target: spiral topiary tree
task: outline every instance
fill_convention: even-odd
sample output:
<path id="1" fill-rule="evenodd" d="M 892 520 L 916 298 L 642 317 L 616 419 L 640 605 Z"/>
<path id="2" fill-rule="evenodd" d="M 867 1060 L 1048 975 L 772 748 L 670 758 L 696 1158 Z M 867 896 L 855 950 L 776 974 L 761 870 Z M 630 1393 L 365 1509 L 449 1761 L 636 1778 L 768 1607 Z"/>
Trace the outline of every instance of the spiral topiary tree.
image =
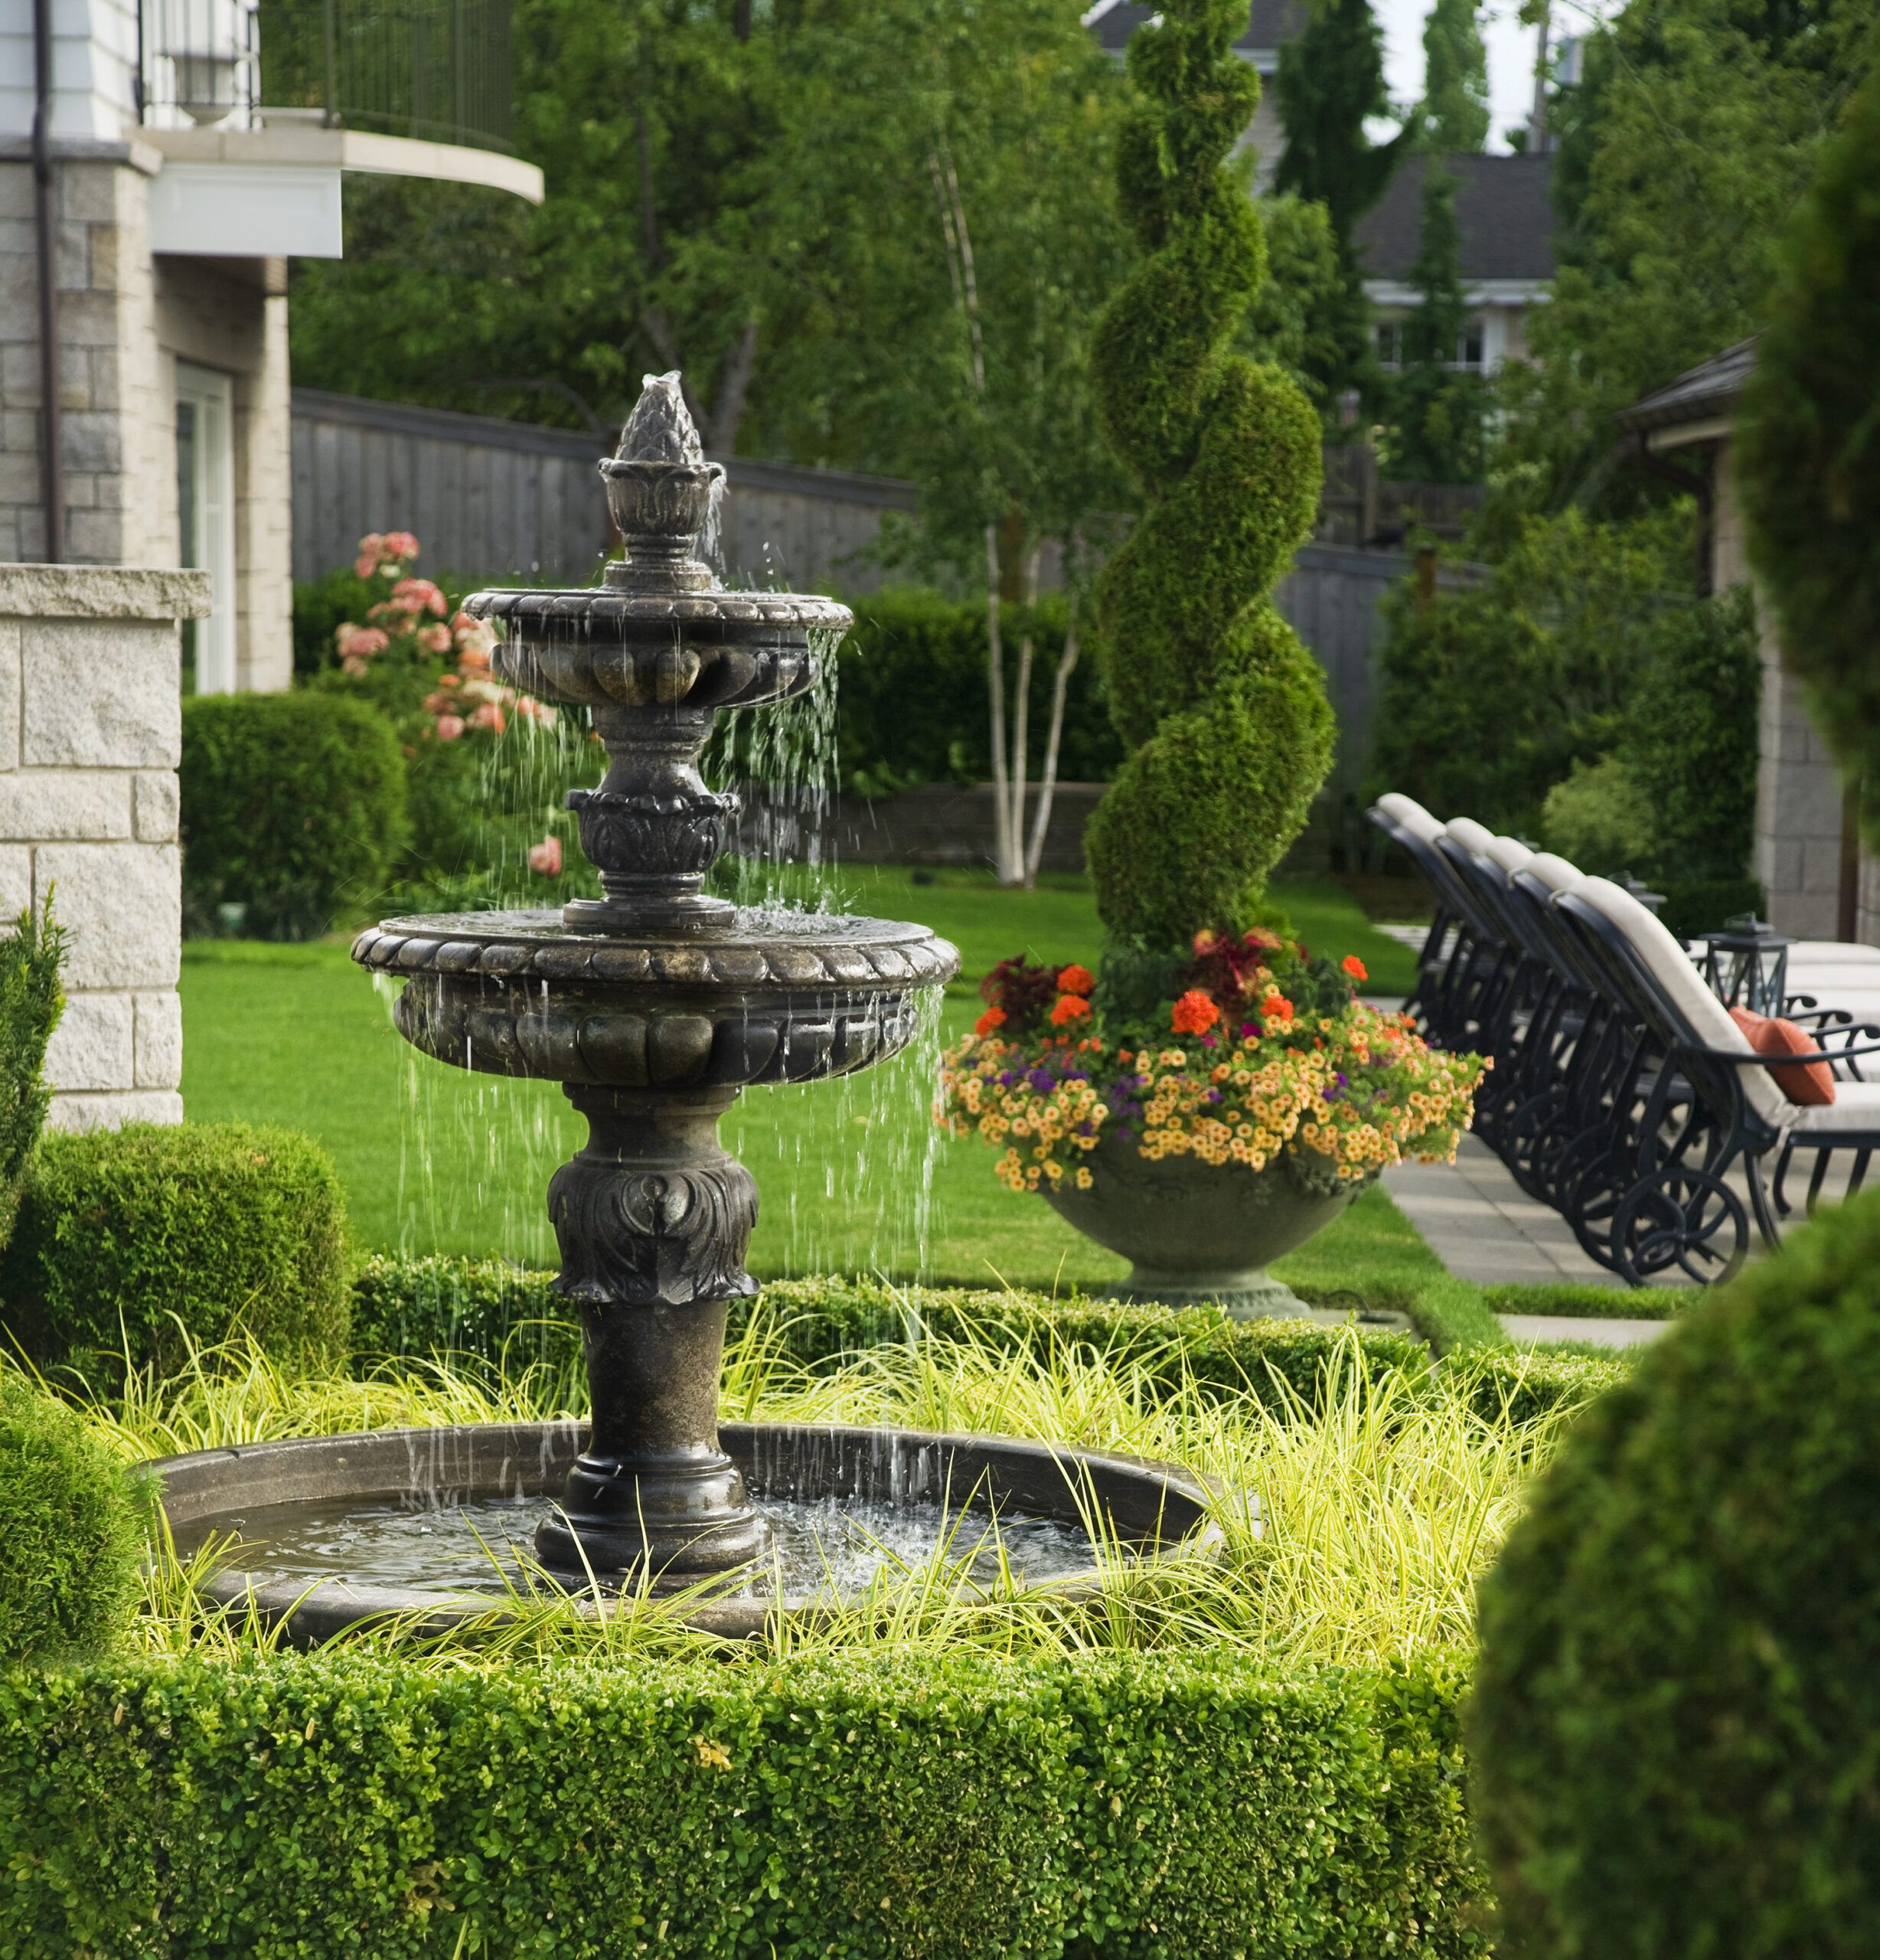
<path id="1" fill-rule="evenodd" d="M 1198 929 L 1248 924 L 1268 874 L 1302 826 L 1330 763 L 1334 724 L 1317 664 L 1271 604 L 1271 591 L 1313 524 L 1320 482 L 1320 427 L 1305 396 L 1282 372 L 1229 351 L 1265 271 L 1264 234 L 1248 195 L 1222 166 L 1258 103 L 1258 78 L 1229 50 L 1245 21 L 1245 0 L 1164 0 L 1160 21 L 1133 37 L 1128 61 L 1141 96 L 1118 140 L 1118 192 L 1146 257 L 1104 311 L 1092 358 L 1105 435 L 1142 491 L 1143 514 L 1104 572 L 1098 596 L 1099 624 L 1115 723 L 1132 751 L 1089 825 L 1085 847 L 1101 918 L 1113 939 L 1159 950 L 1185 946 Z"/>

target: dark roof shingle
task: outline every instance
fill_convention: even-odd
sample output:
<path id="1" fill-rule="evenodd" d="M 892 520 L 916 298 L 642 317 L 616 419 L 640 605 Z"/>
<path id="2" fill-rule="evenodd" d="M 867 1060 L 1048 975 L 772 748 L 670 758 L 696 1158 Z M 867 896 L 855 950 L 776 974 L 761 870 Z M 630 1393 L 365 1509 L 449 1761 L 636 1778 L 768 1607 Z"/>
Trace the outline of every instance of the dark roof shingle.
<path id="1" fill-rule="evenodd" d="M 1550 190 L 1552 154 L 1503 155 L 1452 152 L 1443 159 L 1457 180 L 1456 211 L 1460 240 L 1461 276 L 1464 281 L 1551 279 L 1555 272 Z M 1408 282 L 1420 250 L 1424 175 L 1428 158 L 1413 154 L 1396 169 L 1381 200 L 1357 223 L 1353 243 L 1366 277 Z"/>
<path id="2" fill-rule="evenodd" d="M 1758 336 L 1754 335 L 1686 371 L 1617 413 L 1614 418 L 1622 426 L 1640 433 L 1683 423 L 1705 422 L 1733 411 L 1754 366 Z"/>
<path id="3" fill-rule="evenodd" d="M 1245 56 L 1272 51 L 1297 36 L 1306 21 L 1304 0 L 1252 0 L 1248 28 L 1235 40 L 1234 47 Z M 1105 51 L 1120 55 L 1137 28 L 1158 12 L 1155 5 L 1135 4 L 1135 0 L 1114 0 L 1090 21 L 1091 31 Z"/>

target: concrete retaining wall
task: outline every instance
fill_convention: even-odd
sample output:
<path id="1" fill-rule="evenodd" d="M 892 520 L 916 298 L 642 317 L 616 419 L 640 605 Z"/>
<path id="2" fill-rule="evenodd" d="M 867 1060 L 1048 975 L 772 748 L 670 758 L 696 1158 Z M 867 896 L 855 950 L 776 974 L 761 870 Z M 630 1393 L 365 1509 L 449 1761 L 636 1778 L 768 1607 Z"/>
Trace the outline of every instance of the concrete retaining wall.
<path id="1" fill-rule="evenodd" d="M 178 985 L 181 936 L 178 769 L 181 736 L 178 621 L 208 612 L 208 575 L 200 572 L 0 564 L 0 926 L 53 892 L 54 916 L 68 933 L 66 1011 L 48 1052 L 53 1126 L 79 1130 L 134 1121 L 181 1122 L 181 1032 Z"/>

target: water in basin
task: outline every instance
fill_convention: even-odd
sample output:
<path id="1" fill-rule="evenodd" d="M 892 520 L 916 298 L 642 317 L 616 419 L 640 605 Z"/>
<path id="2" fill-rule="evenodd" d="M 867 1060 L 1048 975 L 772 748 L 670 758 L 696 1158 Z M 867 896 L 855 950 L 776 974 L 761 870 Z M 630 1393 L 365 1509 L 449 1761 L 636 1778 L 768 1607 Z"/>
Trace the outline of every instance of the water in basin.
<path id="1" fill-rule="evenodd" d="M 443 1597 L 527 1588 L 537 1566 L 530 1553 L 535 1528 L 551 1508 L 543 1498 L 484 1498 L 419 1508 L 393 1499 L 370 1504 L 354 1499 L 282 1504 L 218 1516 L 212 1521 L 230 1564 L 259 1584 L 286 1583 L 302 1587 L 332 1579 L 361 1587 L 394 1587 Z M 1072 1524 L 1016 1514 L 997 1519 L 981 1511 L 883 1499 L 769 1497 L 760 1506 L 772 1524 L 772 1553 L 713 1596 L 761 1599 L 785 1593 L 856 1595 L 880 1576 L 929 1566 L 938 1553 L 951 1569 L 984 1584 L 997 1577 L 1001 1553 L 1015 1576 L 1032 1584 L 1089 1572 L 1095 1557 L 1088 1534 Z M 194 1549 L 179 1532 L 178 1550 Z"/>

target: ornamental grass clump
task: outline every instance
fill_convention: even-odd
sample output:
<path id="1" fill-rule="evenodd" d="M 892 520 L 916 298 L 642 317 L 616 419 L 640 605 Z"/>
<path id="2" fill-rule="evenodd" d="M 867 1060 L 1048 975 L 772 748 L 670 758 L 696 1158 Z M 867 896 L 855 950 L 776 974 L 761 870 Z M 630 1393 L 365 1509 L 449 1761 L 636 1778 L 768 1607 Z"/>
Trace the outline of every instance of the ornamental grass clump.
<path id="1" fill-rule="evenodd" d="M 1107 438 L 1141 489 L 1142 514 L 1103 572 L 1098 603 L 1112 717 L 1131 752 L 1086 829 L 1086 857 L 1108 946 L 1101 973 L 1007 960 L 985 982 L 986 1014 L 945 1059 L 940 1119 L 1000 1150 L 998 1178 L 1013 1191 L 1089 1191 L 1100 1175 L 1092 1155 L 1109 1138 L 1153 1160 L 1189 1155 L 1201 1167 L 1283 1168 L 1303 1197 L 1349 1192 L 1403 1156 L 1448 1157 L 1470 1119 L 1480 1062 L 1432 1053 L 1404 1017 L 1379 1013 L 1354 998 L 1363 964 L 1320 959 L 1279 931 L 1261 897 L 1267 877 L 1301 828 L 1331 760 L 1334 724 L 1317 662 L 1273 605 L 1272 589 L 1314 525 L 1321 476 L 1318 419 L 1288 377 L 1230 351 L 1265 270 L 1261 220 L 1224 161 L 1254 114 L 1258 80 L 1230 51 L 1246 17 L 1235 0 L 1173 0 L 1132 38 L 1128 57 L 1139 97 L 1119 140 L 1118 185 L 1145 258 L 1103 314 L 1092 354 Z"/>

